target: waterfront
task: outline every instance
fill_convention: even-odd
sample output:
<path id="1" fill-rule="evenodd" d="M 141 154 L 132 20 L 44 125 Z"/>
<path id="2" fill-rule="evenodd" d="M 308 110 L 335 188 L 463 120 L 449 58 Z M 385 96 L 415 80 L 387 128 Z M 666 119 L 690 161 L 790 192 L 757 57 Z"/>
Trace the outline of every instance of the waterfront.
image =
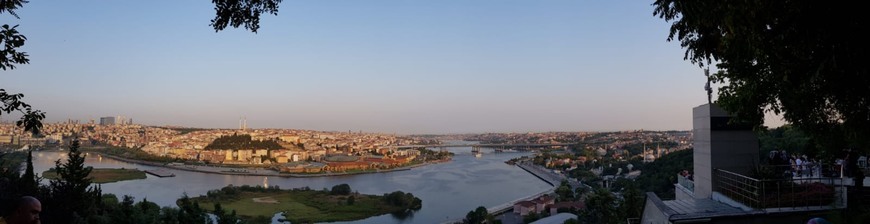
<path id="1" fill-rule="evenodd" d="M 313 189 L 328 188 L 341 183 L 347 183 L 356 191 L 366 194 L 383 194 L 398 190 L 412 193 L 423 200 L 423 208 L 412 215 L 403 219 L 390 215 L 384 215 L 347 223 L 437 223 L 464 217 L 467 212 L 479 206 L 492 207 L 549 189 L 551 186 L 525 171 L 517 167 L 505 164 L 505 160 L 531 154 L 518 152 L 512 153 L 495 153 L 491 150 L 482 149 L 483 156 L 478 158 L 474 157 L 469 147 L 447 149 L 456 154 L 451 162 L 434 164 L 403 171 L 342 176 L 293 178 L 269 177 L 268 185 L 277 185 L 284 189 L 308 186 Z M 191 196 L 196 196 L 227 185 L 264 185 L 264 177 L 214 174 L 175 170 L 171 170 L 177 177 L 163 178 L 149 176 L 145 179 L 106 184 L 102 185 L 103 193 L 134 196 L 138 200 L 145 198 L 162 206 L 173 206 L 176 199 L 186 193 Z M 159 167 L 129 163 L 93 155 L 86 158 L 86 164 L 93 167 L 118 168 L 136 168 L 142 170 L 159 169 Z M 54 166 L 54 160 L 65 158 L 65 152 L 34 152 L 36 172 L 40 172 Z"/>

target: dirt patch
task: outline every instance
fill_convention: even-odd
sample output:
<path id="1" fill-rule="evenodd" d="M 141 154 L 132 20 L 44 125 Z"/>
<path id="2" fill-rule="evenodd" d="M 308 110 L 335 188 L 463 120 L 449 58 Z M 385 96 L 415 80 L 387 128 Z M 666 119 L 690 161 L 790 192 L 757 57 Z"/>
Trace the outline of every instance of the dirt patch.
<path id="1" fill-rule="evenodd" d="M 277 204 L 278 202 L 277 200 L 271 197 L 260 197 L 258 198 L 252 198 L 253 201 L 257 203 L 262 203 Z"/>

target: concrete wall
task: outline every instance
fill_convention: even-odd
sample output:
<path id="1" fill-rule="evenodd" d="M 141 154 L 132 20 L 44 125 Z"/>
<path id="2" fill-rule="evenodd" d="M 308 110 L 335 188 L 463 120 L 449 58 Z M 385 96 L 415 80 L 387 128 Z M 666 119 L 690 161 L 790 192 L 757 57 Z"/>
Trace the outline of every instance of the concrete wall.
<path id="1" fill-rule="evenodd" d="M 661 200 L 655 196 L 655 198 L 648 196 L 645 202 L 641 222 L 643 224 L 669 224 L 670 222 L 667 216 L 659 208 L 656 204 L 655 200 Z"/>
<path id="2" fill-rule="evenodd" d="M 741 127 L 728 123 L 731 116 L 725 111 L 713 104 L 704 104 L 693 109 L 693 125 L 694 149 L 693 154 L 694 164 L 694 198 L 710 198 L 714 189 L 715 179 L 713 169 L 723 169 L 742 174 L 748 174 L 758 162 L 758 140 L 754 133 L 746 127 Z"/>
<path id="3" fill-rule="evenodd" d="M 693 192 L 679 184 L 674 184 L 675 190 L 675 199 L 678 200 L 689 200 L 694 199 L 694 192 Z"/>

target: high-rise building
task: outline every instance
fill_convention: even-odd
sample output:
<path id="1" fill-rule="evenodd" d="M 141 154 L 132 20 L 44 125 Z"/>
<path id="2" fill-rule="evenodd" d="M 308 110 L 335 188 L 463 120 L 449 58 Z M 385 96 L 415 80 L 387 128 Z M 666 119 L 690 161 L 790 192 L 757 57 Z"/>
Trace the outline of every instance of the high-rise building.
<path id="1" fill-rule="evenodd" d="M 116 123 L 115 117 L 101 117 L 100 120 L 100 125 L 115 125 Z"/>

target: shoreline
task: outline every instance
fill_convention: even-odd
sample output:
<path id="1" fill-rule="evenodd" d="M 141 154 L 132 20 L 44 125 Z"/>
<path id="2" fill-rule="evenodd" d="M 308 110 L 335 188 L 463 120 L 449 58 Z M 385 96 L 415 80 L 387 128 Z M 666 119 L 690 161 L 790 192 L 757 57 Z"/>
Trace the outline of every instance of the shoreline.
<path id="1" fill-rule="evenodd" d="M 85 153 L 90 153 L 124 162 L 160 167 L 179 170 L 204 173 L 228 175 L 250 176 L 279 177 L 298 178 L 317 177 L 340 176 L 379 173 L 402 171 L 409 170 L 427 165 L 443 163 L 451 161 L 450 159 L 444 160 L 430 161 L 418 164 L 388 169 L 367 170 L 365 171 L 349 173 L 348 172 L 336 173 L 322 173 L 308 174 L 286 173 L 258 173 L 257 170 L 252 170 L 255 172 L 238 172 L 218 171 L 197 169 L 198 165 L 185 165 L 177 166 L 166 163 L 132 159 L 104 153 L 92 151 L 82 151 Z M 243 169 L 248 170 L 249 168 L 228 167 L 218 166 L 206 166 L 210 167 L 228 169 Z"/>

